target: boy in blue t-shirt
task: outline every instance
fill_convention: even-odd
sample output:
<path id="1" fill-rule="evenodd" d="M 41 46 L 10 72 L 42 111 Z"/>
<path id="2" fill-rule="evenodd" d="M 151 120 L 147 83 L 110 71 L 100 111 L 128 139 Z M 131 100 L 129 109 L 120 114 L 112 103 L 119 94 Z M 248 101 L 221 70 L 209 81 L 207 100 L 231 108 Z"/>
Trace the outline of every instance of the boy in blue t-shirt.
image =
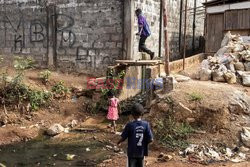
<path id="1" fill-rule="evenodd" d="M 141 118 L 144 112 L 144 109 L 142 105 L 137 103 L 133 106 L 132 111 L 132 116 L 134 117 L 134 121 L 127 124 L 122 134 L 121 133 L 121 138 L 118 143 L 118 145 L 119 145 L 128 138 L 128 146 L 127 150 L 128 162 L 128 167 L 143 167 L 144 165 L 144 156 L 148 156 L 148 144 L 152 142 L 153 140 L 153 136 L 148 122 L 142 120 Z"/>

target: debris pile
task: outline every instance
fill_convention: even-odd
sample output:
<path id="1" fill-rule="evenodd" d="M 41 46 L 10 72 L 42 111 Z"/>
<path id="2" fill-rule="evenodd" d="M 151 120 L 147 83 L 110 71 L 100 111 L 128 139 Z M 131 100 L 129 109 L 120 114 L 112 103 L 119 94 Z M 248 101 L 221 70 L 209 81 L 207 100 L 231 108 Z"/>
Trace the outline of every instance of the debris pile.
<path id="1" fill-rule="evenodd" d="M 209 56 L 205 61 L 204 59 L 201 65 L 201 69 L 199 75 L 200 80 L 206 81 L 211 80 L 218 82 L 226 82 L 232 84 L 233 84 L 237 82 L 237 77 L 242 80 L 242 84 L 246 86 L 250 86 L 250 44 L 248 43 L 244 43 L 243 38 L 239 35 L 232 35 L 229 30 L 225 36 L 221 44 L 221 47 L 214 56 Z"/>
<path id="2" fill-rule="evenodd" d="M 247 160 L 246 154 L 243 153 L 239 151 L 239 148 L 232 149 L 225 147 L 210 146 L 200 145 L 202 146 L 191 144 L 190 146 L 186 148 L 183 152 L 180 152 L 181 155 L 188 158 L 189 161 L 192 162 L 204 164 L 207 164 L 215 162 L 224 162 L 229 160 L 229 161 L 237 163 L 242 162 Z"/>

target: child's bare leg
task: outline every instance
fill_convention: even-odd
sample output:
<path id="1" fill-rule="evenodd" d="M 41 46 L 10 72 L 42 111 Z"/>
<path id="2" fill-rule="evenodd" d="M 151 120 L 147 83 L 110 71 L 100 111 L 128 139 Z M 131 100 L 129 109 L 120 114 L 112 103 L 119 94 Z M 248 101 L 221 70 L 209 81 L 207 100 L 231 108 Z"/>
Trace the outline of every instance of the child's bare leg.
<path id="1" fill-rule="evenodd" d="M 116 123 L 117 122 L 113 121 L 113 126 L 115 134 L 116 132 Z"/>

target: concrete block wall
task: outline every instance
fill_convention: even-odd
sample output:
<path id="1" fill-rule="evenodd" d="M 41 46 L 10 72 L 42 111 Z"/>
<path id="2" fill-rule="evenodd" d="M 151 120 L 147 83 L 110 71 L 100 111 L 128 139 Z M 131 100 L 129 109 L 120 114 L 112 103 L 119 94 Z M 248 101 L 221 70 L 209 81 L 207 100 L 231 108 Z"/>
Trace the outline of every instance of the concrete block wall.
<path id="1" fill-rule="evenodd" d="M 60 69 L 71 70 L 87 73 L 96 74 L 104 74 L 107 66 L 114 63 L 114 60 L 122 58 L 123 34 L 123 0 L 34 0 L 0 0 L 0 52 L 3 54 L 9 54 L 32 55 L 39 63 L 44 64 L 48 63 L 49 55 L 49 47 L 53 47 L 53 39 L 56 43 L 57 64 Z M 54 40 L 51 31 L 52 23 L 47 19 L 48 11 L 46 7 L 50 5 L 56 5 L 57 27 L 56 39 Z M 53 14 L 49 13 L 49 19 L 52 19 Z"/>
<path id="2" fill-rule="evenodd" d="M 180 10 L 181 0 L 167 0 L 168 20 L 169 43 L 170 47 L 170 60 L 176 60 L 182 58 L 182 56 L 179 51 L 179 37 L 180 35 L 183 37 L 184 33 L 184 18 L 185 0 L 183 0 L 183 9 L 182 26 L 182 30 L 181 34 L 180 34 L 179 30 L 180 24 L 179 26 L 180 18 Z M 159 24 L 160 18 L 160 0 L 135 0 L 135 8 L 142 8 L 143 12 L 146 17 L 148 22 L 151 27 L 152 35 L 147 39 L 146 45 L 151 49 L 158 55 L 159 47 L 159 32 L 160 28 Z M 187 50 L 189 54 L 193 54 L 192 51 L 193 26 L 193 16 L 194 0 L 188 0 L 187 33 Z M 204 30 L 204 17 L 205 17 L 203 8 L 197 8 L 197 15 L 195 21 L 196 26 L 195 35 L 195 50 L 199 50 L 199 45 L 200 37 L 203 36 Z M 134 48 L 134 52 L 135 58 L 139 58 L 141 56 L 138 52 L 138 43 L 139 39 L 135 37 L 134 41 L 135 43 Z M 196 0 L 196 7 L 202 6 L 202 4 L 206 0 Z M 162 41 L 162 50 L 161 56 L 164 56 L 164 42 Z M 137 19 L 135 17 L 135 32 L 138 28 L 137 23 Z M 165 38 L 162 32 L 162 40 Z"/>

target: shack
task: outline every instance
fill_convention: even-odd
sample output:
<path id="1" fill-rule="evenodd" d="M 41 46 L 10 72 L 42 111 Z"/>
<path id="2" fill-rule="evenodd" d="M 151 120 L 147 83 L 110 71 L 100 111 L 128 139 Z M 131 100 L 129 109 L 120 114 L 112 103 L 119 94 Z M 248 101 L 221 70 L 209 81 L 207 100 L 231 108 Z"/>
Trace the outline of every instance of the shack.
<path id="1" fill-rule="evenodd" d="M 222 38 L 223 40 L 224 34 L 225 32 L 229 31 L 233 34 L 239 34 L 243 36 L 244 40 L 249 40 L 250 32 L 250 1 L 248 0 L 213 0 L 205 3 L 203 3 L 205 7 L 206 11 L 205 34 L 205 41 L 206 39 L 205 49 L 206 53 L 212 53 L 216 52 L 220 49 Z"/>

